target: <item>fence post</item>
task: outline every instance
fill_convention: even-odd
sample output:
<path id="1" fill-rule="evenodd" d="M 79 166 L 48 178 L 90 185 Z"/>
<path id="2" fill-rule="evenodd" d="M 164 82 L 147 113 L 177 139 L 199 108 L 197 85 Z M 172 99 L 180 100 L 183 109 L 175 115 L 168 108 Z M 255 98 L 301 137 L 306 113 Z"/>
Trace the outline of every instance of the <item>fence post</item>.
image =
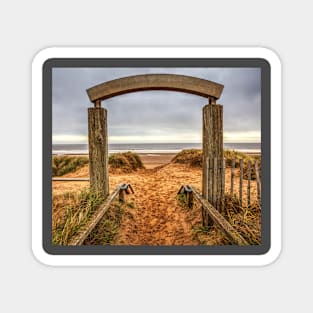
<path id="1" fill-rule="evenodd" d="M 186 202 L 187 206 L 189 209 L 193 207 L 193 193 L 191 192 L 187 192 L 186 195 Z"/>
<path id="2" fill-rule="evenodd" d="M 208 199 L 208 194 L 209 186 L 208 188 L 209 180 L 209 158 L 205 158 L 207 159 L 203 159 L 203 171 L 202 175 L 203 179 L 202 181 L 203 191 L 203 196 L 207 201 Z M 208 215 L 206 210 L 202 206 L 202 222 L 203 226 L 208 226 Z"/>
<path id="3" fill-rule="evenodd" d="M 249 159 L 248 164 L 247 172 L 248 178 L 247 195 L 248 208 L 250 206 L 251 202 L 251 162 Z"/>
<path id="4" fill-rule="evenodd" d="M 223 159 L 223 106 L 221 105 L 215 104 L 215 101 L 210 101 L 210 104 L 203 106 L 203 165 L 203 175 L 202 194 L 204 195 L 208 194 L 208 201 L 212 203 L 218 210 L 222 210 L 223 194 L 221 190 L 223 183 L 222 171 L 220 165 Z M 209 158 L 209 167 L 212 172 L 206 173 L 207 171 L 206 162 Z M 212 225 L 212 221 L 208 220 L 207 224 Z M 210 181 L 207 183 L 204 182 L 205 179 Z M 205 190 L 208 189 L 208 192 Z"/>
<path id="5" fill-rule="evenodd" d="M 225 173 L 226 163 L 224 157 L 221 163 L 221 174 L 222 178 L 221 189 L 220 191 L 222 200 L 221 203 L 220 211 L 221 213 L 224 209 L 224 201 L 225 185 Z"/>
<path id="6" fill-rule="evenodd" d="M 243 159 L 240 159 L 240 177 L 239 192 L 239 198 L 240 204 L 242 207 L 242 203 L 243 187 Z"/>
<path id="7" fill-rule="evenodd" d="M 91 189 L 95 191 L 105 198 L 108 196 L 109 192 L 108 162 L 108 149 L 107 126 L 107 110 L 103 108 L 99 107 L 98 100 L 94 108 L 88 108 L 88 129 L 89 151 L 89 159 L 90 181 L 90 185 Z"/>
<path id="8" fill-rule="evenodd" d="M 256 159 L 255 164 L 255 172 L 256 176 L 257 186 L 258 200 L 260 204 L 261 202 L 261 185 L 259 173 L 258 162 Z"/>
<path id="9" fill-rule="evenodd" d="M 231 197 L 233 197 L 234 189 L 234 175 L 235 163 L 235 159 L 232 159 L 231 162 L 231 188 L 230 193 Z"/>
<path id="10" fill-rule="evenodd" d="M 123 203 L 125 202 L 125 191 L 122 189 L 120 189 L 119 194 L 119 201 Z"/>

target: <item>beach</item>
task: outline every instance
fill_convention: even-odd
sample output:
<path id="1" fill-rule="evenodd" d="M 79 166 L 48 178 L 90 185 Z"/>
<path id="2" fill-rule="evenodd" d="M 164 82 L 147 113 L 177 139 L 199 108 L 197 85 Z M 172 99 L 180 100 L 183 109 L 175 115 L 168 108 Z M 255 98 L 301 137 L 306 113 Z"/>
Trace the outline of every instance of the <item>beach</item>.
<path id="1" fill-rule="evenodd" d="M 195 236 L 194 231 L 195 225 L 201 225 L 201 210 L 199 206 L 192 211 L 188 211 L 177 201 L 177 192 L 182 185 L 190 184 L 201 192 L 202 180 L 202 169 L 198 167 L 192 167 L 188 165 L 171 163 L 175 153 L 140 153 L 145 168 L 129 173 L 122 173 L 110 168 L 109 175 L 110 193 L 119 183 L 129 183 L 136 193 L 125 196 L 127 203 L 132 203 L 131 207 L 125 206 L 124 213 L 118 236 L 113 244 L 118 245 L 199 245 L 199 241 Z M 53 181 L 52 185 L 54 198 L 53 219 L 56 220 L 64 214 L 64 209 L 58 205 L 59 197 L 65 194 L 77 193 L 89 187 L 89 181 L 71 181 L 65 182 Z M 61 176 L 68 178 L 89 178 L 89 166 L 86 164 L 74 172 Z M 223 244 L 223 235 L 211 236 L 201 240 L 208 245 Z M 230 189 L 230 168 L 226 168 L 225 175 L 225 190 L 227 194 Z M 251 201 L 257 201 L 257 190 L 255 181 L 251 181 Z M 243 181 L 243 200 L 247 201 L 247 180 Z M 239 171 L 235 169 L 235 181 L 239 182 Z M 238 185 L 235 184 L 234 193 L 239 194 Z"/>
<path id="2" fill-rule="evenodd" d="M 143 163 L 146 169 L 149 169 L 164 165 L 170 163 L 176 154 L 174 153 L 138 153 L 139 157 L 140 156 Z"/>

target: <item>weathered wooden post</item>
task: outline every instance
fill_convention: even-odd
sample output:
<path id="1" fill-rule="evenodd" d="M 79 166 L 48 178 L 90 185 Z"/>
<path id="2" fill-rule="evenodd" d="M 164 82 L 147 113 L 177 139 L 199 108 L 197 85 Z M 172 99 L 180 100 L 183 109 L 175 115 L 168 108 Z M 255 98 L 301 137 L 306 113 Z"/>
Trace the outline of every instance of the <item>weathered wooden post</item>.
<path id="1" fill-rule="evenodd" d="M 186 192 L 186 203 L 188 208 L 191 209 L 193 206 L 193 193 L 191 192 Z"/>
<path id="2" fill-rule="evenodd" d="M 99 99 L 94 103 L 96 107 L 88 108 L 88 129 L 89 151 L 89 161 L 90 181 L 90 185 L 91 189 L 98 193 L 105 198 L 109 195 L 109 187 L 108 164 L 108 148 L 107 125 L 107 110 L 101 107 L 101 103 Z"/>
<path id="3" fill-rule="evenodd" d="M 125 201 L 125 190 L 124 189 L 120 189 L 119 194 L 119 201 L 122 203 L 126 202 Z"/>
<path id="4" fill-rule="evenodd" d="M 202 193 L 203 195 L 207 196 L 208 200 L 217 210 L 221 212 L 224 201 L 224 185 L 223 178 L 224 180 L 223 139 L 223 106 L 216 104 L 216 100 L 213 98 L 209 98 L 209 104 L 203 107 L 203 170 Z M 205 218 L 204 225 L 209 227 L 213 222 L 209 217 L 204 214 Z"/>
<path id="5" fill-rule="evenodd" d="M 242 207 L 243 203 L 242 201 L 243 195 L 243 191 L 242 193 L 243 189 L 243 159 L 240 159 L 240 178 L 239 193 L 239 198 L 240 204 Z"/>

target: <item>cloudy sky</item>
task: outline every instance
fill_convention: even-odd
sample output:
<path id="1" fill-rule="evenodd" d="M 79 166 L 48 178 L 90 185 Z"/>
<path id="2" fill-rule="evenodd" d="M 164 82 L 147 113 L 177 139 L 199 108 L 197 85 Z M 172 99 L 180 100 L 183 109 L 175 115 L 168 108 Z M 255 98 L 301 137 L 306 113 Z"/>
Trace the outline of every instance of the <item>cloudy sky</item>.
<path id="1" fill-rule="evenodd" d="M 260 69 L 256 68 L 53 68 L 53 75 L 52 99 L 53 107 L 53 143 L 88 143 L 87 107 L 92 106 L 85 90 L 103 82 L 122 77 L 140 74 L 153 73 L 166 73 L 188 75 L 210 80 L 225 85 L 221 98 L 216 103 L 224 105 L 224 142 L 259 142 L 261 125 L 261 100 Z M 102 102 L 102 106 L 108 109 L 108 130 L 110 143 L 189 142 L 201 142 L 202 130 L 202 107 L 208 102 L 205 98 L 185 93 L 168 91 L 141 91 L 117 96 Z"/>

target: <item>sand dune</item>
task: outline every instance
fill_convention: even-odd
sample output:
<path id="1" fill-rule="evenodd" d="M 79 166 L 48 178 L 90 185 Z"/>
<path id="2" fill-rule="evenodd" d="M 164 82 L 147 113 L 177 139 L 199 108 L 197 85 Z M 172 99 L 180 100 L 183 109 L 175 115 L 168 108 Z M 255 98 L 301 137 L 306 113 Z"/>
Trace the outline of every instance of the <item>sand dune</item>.
<path id="1" fill-rule="evenodd" d="M 201 217 L 201 209 L 189 213 L 179 203 L 177 199 L 177 192 L 182 184 L 191 184 L 201 191 L 201 178 L 202 172 L 200 168 L 193 168 L 187 165 L 173 164 L 162 164 L 159 159 L 153 164 L 149 163 L 148 169 L 142 169 L 132 173 L 122 174 L 110 173 L 110 190 L 113 190 L 118 183 L 130 183 L 135 191 L 134 196 L 133 194 L 126 196 L 126 202 L 131 205 L 125 205 L 125 211 L 119 233 L 115 243 L 117 245 L 199 245 L 199 243 L 195 238 L 192 226 L 196 220 L 200 223 Z M 78 192 L 84 188 L 89 186 L 89 182 L 53 182 L 53 194 L 60 194 L 66 192 Z M 89 177 L 88 166 L 85 166 L 74 173 L 66 175 L 64 177 Z M 230 189 L 230 170 L 226 168 L 225 179 L 225 183 L 226 191 Z M 251 195 L 252 201 L 256 199 L 256 188 L 255 181 L 252 181 Z M 246 197 L 246 181 L 244 181 L 244 197 Z M 237 184 L 235 184 L 235 193 L 238 192 Z M 155 167 L 155 164 L 162 165 Z"/>

